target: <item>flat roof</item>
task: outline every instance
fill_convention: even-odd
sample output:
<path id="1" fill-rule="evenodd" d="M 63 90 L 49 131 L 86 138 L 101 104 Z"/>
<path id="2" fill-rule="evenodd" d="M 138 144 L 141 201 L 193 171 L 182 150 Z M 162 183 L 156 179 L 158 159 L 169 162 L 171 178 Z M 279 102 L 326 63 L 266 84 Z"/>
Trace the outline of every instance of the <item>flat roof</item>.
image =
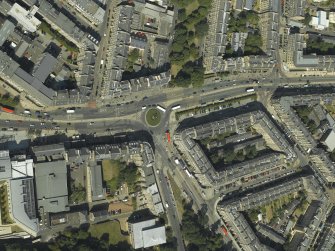
<path id="1" fill-rule="evenodd" d="M 58 161 L 39 163 L 35 164 L 35 169 L 36 191 L 38 202 L 38 208 L 43 207 L 44 212 L 59 212 L 68 210 L 68 199 L 67 176 L 67 171 L 66 162 L 63 160 Z"/>
<path id="2" fill-rule="evenodd" d="M 6 179 L 11 178 L 11 166 L 9 154 L 9 151 L 5 150 L 4 151 L 0 151 L 0 180 L 2 179 Z"/>
<path id="3" fill-rule="evenodd" d="M 15 28 L 15 24 L 8 20 L 6 20 L 2 26 L 0 30 L 0 46 L 2 46 L 12 32 L 13 32 Z"/>
<path id="4" fill-rule="evenodd" d="M 10 202 L 12 214 L 15 220 L 19 225 L 21 227 L 31 235 L 36 236 L 39 228 L 39 224 L 36 215 L 35 198 L 33 177 L 27 177 L 29 178 L 17 179 L 11 179 L 10 182 L 11 204 Z"/>
<path id="5" fill-rule="evenodd" d="M 166 239 L 165 226 L 160 226 L 162 227 L 158 227 L 145 230 L 142 231 L 143 241 L 143 247 L 145 248 L 153 246 L 155 246 L 166 243 Z"/>
<path id="6" fill-rule="evenodd" d="M 41 23 L 42 22 L 35 17 L 34 16 L 35 12 L 29 10 L 29 11 L 25 9 L 17 3 L 14 3 L 14 4 L 10 10 L 9 9 L 8 15 L 9 15 L 15 18 L 18 22 L 18 23 L 22 25 L 24 29 L 30 32 L 36 32 L 37 28 Z"/>
<path id="7" fill-rule="evenodd" d="M 44 83 L 47 78 L 53 70 L 58 61 L 57 60 L 57 59 L 50 54 L 48 53 L 46 53 L 41 61 L 39 66 L 33 74 L 33 76 L 43 83 Z"/>
<path id="8" fill-rule="evenodd" d="M 92 199 L 93 201 L 98 200 L 104 199 L 104 192 L 102 182 L 102 175 L 101 166 L 96 164 L 97 163 L 90 163 L 89 167 L 91 172 L 91 181 Z"/>

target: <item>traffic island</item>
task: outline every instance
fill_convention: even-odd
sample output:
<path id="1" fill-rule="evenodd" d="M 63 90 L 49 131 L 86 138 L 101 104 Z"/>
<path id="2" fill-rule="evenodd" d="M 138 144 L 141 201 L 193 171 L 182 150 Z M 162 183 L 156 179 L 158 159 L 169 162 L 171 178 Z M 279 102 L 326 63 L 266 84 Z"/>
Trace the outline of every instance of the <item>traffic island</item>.
<path id="1" fill-rule="evenodd" d="M 161 120 L 161 112 L 156 108 L 150 108 L 146 113 L 145 118 L 146 122 L 149 126 L 154 127 L 158 126 Z"/>

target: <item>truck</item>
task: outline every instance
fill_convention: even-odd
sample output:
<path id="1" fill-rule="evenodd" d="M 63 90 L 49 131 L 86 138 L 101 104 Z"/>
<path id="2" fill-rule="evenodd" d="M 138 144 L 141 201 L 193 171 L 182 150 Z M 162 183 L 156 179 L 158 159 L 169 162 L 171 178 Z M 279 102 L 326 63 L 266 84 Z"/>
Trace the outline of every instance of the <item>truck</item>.
<path id="1" fill-rule="evenodd" d="M 67 114 L 71 114 L 75 113 L 75 109 L 73 108 L 70 108 L 66 109 L 66 111 Z"/>
<path id="2" fill-rule="evenodd" d="M 172 106 L 171 109 L 172 110 L 174 111 L 179 109 L 182 107 L 179 105 L 174 105 L 176 106 Z"/>
<path id="3" fill-rule="evenodd" d="M 251 88 L 247 88 L 246 91 L 248 93 L 254 92 L 255 90 L 252 86 Z"/>
<path id="4" fill-rule="evenodd" d="M 166 111 L 166 109 L 159 105 L 157 105 L 157 109 L 158 109 L 163 112 L 165 113 Z"/>

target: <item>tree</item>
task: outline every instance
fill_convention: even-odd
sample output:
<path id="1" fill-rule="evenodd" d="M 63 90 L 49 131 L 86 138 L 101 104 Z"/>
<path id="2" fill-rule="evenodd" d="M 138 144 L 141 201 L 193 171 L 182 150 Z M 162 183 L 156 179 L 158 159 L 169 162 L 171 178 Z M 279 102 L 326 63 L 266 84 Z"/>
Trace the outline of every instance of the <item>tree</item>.
<path id="1" fill-rule="evenodd" d="M 203 37 L 207 34 L 209 27 L 209 26 L 206 20 L 202 20 L 204 21 L 201 21 L 195 25 L 195 30 L 197 35 L 201 37 Z"/>
<path id="2" fill-rule="evenodd" d="M 308 26 L 312 19 L 312 17 L 309 12 L 310 11 L 306 11 L 305 14 L 303 22 L 306 26 Z"/>
<path id="3" fill-rule="evenodd" d="M 185 8 L 181 8 L 183 9 L 179 9 L 178 12 L 178 20 L 179 22 L 183 22 L 185 21 L 187 17 Z"/>
<path id="4" fill-rule="evenodd" d="M 136 49 L 131 50 L 129 54 L 128 55 L 128 61 L 132 62 L 133 63 L 137 61 L 139 57 L 139 49 L 135 48 Z"/>

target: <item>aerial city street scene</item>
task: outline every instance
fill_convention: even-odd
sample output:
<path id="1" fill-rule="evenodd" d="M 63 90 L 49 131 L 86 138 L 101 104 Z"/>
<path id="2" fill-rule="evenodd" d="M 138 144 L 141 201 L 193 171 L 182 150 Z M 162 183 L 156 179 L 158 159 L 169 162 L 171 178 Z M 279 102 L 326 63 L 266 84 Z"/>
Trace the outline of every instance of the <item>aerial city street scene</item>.
<path id="1" fill-rule="evenodd" d="M 157 251 L 335 251 L 335 0 L 0 0 L 0 251 L 58 251 L 129 251 L 134 250 Z"/>

